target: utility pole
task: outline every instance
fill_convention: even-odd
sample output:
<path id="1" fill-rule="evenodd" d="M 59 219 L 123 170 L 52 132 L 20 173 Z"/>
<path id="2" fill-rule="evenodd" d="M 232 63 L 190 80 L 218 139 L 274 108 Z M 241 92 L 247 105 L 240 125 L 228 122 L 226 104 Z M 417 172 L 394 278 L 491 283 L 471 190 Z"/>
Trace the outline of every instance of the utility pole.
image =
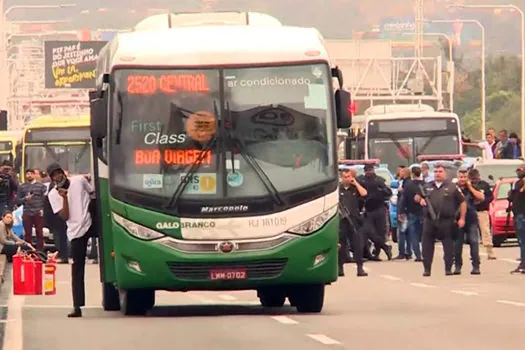
<path id="1" fill-rule="evenodd" d="M 416 63 L 417 67 L 415 71 L 416 74 L 415 79 L 415 85 L 413 91 L 416 95 L 420 95 L 424 94 L 424 68 L 422 64 L 421 58 L 423 57 L 424 37 L 424 0 L 416 0 L 415 7 L 415 23 L 416 27 L 415 54 Z"/>
<path id="2" fill-rule="evenodd" d="M 420 59 L 423 55 L 424 37 L 424 0 L 416 0 L 415 16 L 416 32 L 416 37 L 415 56 Z"/>

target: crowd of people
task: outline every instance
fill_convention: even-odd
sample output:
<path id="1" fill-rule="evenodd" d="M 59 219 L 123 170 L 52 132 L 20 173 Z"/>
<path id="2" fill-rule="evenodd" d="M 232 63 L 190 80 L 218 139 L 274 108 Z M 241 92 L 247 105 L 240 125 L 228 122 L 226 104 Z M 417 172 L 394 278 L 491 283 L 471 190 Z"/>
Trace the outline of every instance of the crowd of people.
<path id="1" fill-rule="evenodd" d="M 392 248 L 387 243 L 386 209 L 385 204 L 393 194 L 382 178 L 376 175 L 373 165 L 365 165 L 365 175 L 358 177 L 356 169 L 346 169 L 342 171 L 340 189 L 340 236 L 339 275 L 344 277 L 344 263 L 349 262 L 356 262 L 358 276 L 366 276 L 363 267 L 364 260 L 379 260 L 379 251 L 384 250 L 389 260 L 409 260 L 414 257 L 415 261 L 423 263 L 423 276 L 431 276 L 435 241 L 441 241 L 443 245 L 446 275 L 458 275 L 462 273 L 464 244 L 468 243 L 472 265 L 471 274 L 481 275 L 480 240 L 490 261 L 496 259 L 493 247 L 489 216 L 489 207 L 494 197 L 489 184 L 481 179 L 478 170 L 474 169 L 459 168 L 456 175 L 457 183 L 452 182 L 443 164 L 435 164 L 433 174 L 430 173 L 428 163 L 424 163 L 398 169 L 398 178 L 400 185 L 397 196 L 398 220 L 398 255 L 392 258 Z M 509 193 L 517 235 L 520 246 L 520 264 L 511 272 L 525 274 L 525 165 L 516 170 L 519 180 Z"/>
<path id="2" fill-rule="evenodd" d="M 491 159 L 517 159 L 522 158 L 521 149 L 521 140 L 515 132 L 510 132 L 507 130 L 503 129 L 498 132 L 496 132 L 494 128 L 489 128 L 485 136 L 485 140 L 477 144 L 477 146 L 485 151 L 485 157 Z M 472 144 L 471 139 L 463 135 L 462 141 L 467 144 Z"/>
<path id="3" fill-rule="evenodd" d="M 57 262 L 63 264 L 69 264 L 69 258 L 72 258 L 72 279 L 73 311 L 67 316 L 72 317 L 82 317 L 81 307 L 85 306 L 84 275 L 88 243 L 91 238 L 91 253 L 89 257 L 97 262 L 97 255 L 96 234 L 93 223 L 94 211 L 93 202 L 94 190 L 85 175 L 70 176 L 56 163 L 50 165 L 45 172 L 38 169 L 25 169 L 25 182 L 19 183 L 11 162 L 7 160 L 2 163 L 0 170 L 0 207 L 2 211 L 0 223 L 0 254 L 6 255 L 9 261 L 21 249 L 25 251 L 37 250 L 44 251 L 44 227 L 48 228 L 53 235 L 55 247 L 57 251 Z M 24 231 L 23 240 L 13 232 L 14 217 L 13 212 L 18 206 L 22 206 L 22 222 Z M 36 249 L 32 246 L 36 242 Z"/>

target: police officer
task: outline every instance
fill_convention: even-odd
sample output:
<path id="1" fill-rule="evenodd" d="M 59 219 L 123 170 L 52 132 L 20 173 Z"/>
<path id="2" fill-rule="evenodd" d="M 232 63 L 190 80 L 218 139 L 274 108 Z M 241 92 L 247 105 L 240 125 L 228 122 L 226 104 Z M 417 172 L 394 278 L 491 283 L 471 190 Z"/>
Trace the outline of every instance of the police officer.
<path id="1" fill-rule="evenodd" d="M 340 240 L 339 265 L 339 276 L 344 276 L 344 266 L 349 250 L 348 243 L 349 241 L 354 254 L 354 259 L 357 265 L 357 276 L 361 277 L 368 276 L 363 267 L 363 240 L 361 228 L 360 207 L 359 200 L 367 196 L 367 191 L 355 178 L 356 173 L 355 169 L 345 169 L 342 173 L 342 180 L 339 188 L 340 218 L 340 226 L 339 230 Z"/>
<path id="2" fill-rule="evenodd" d="M 443 245 L 445 265 L 445 272 L 447 276 L 453 275 L 452 270 L 454 246 L 454 240 L 457 236 L 458 232 L 458 227 L 463 228 L 465 224 L 466 207 L 465 198 L 457 189 L 456 185 L 447 179 L 446 170 L 442 164 L 437 164 L 434 168 L 434 180 L 424 186 L 424 190 L 422 195 L 416 193 L 414 200 L 424 207 L 424 216 L 422 238 L 422 248 L 424 271 L 423 276 L 430 276 L 435 247 L 435 239 L 441 240 Z M 458 215 L 459 210 L 459 219 L 457 219 Z"/>
<path id="3" fill-rule="evenodd" d="M 480 237 L 479 226 L 476 208 L 476 202 L 482 202 L 485 198 L 484 193 L 479 190 L 476 185 L 471 182 L 468 177 L 468 171 L 465 169 L 460 169 L 457 173 L 457 187 L 464 197 L 467 208 L 466 211 L 465 222 L 465 226 L 459 230 L 456 240 L 455 239 L 454 260 L 455 267 L 454 274 L 456 275 L 460 275 L 463 262 L 463 248 L 465 241 L 465 235 L 467 238 L 467 242 L 470 248 L 470 255 L 472 263 L 472 268 L 471 275 L 480 275 L 480 266 L 479 243 Z"/>
<path id="4" fill-rule="evenodd" d="M 518 180 L 509 194 L 509 200 L 512 204 L 512 211 L 514 215 L 514 223 L 520 249 L 520 263 L 516 269 L 510 272 L 513 273 L 518 273 L 525 274 L 525 166 L 521 165 L 516 171 Z"/>
<path id="5" fill-rule="evenodd" d="M 392 247 L 386 244 L 387 228 L 385 201 L 391 197 L 392 191 L 386 184 L 383 178 L 377 176 L 375 173 L 374 165 L 367 163 L 364 167 L 365 175 L 360 177 L 359 181 L 367 191 L 367 196 L 365 200 L 365 214 L 364 229 L 368 237 L 374 242 L 375 250 L 373 260 L 380 261 L 379 254 L 383 249 L 390 261 L 392 258 Z"/>
<path id="6" fill-rule="evenodd" d="M 491 231 L 489 213 L 490 203 L 492 203 L 494 196 L 489 184 L 481 179 L 478 169 L 473 168 L 468 172 L 469 179 L 475 188 L 476 188 L 484 195 L 482 200 L 475 201 L 476 212 L 481 233 L 482 243 L 486 247 L 487 255 L 489 260 L 495 260 L 496 258 L 493 251 L 493 239 Z"/>

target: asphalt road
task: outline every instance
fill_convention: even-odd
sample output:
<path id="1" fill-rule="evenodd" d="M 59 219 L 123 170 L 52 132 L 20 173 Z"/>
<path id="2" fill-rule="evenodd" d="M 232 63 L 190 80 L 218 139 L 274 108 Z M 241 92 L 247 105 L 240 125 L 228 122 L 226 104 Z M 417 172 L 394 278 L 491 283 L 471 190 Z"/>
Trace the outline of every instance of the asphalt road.
<path id="1" fill-rule="evenodd" d="M 366 265 L 370 274 L 369 278 L 356 278 L 353 264 L 346 265 L 347 276 L 328 288 L 324 311 L 318 315 L 298 315 L 292 307 L 275 310 L 264 310 L 259 305 L 255 292 L 223 292 L 159 293 L 157 306 L 148 317 L 124 317 L 118 312 L 104 312 L 100 307 L 100 290 L 97 265 L 87 265 L 87 306 L 82 319 L 67 319 L 66 315 L 70 308 L 69 266 L 60 265 L 58 273 L 58 295 L 46 297 L 12 297 L 9 281 L 3 285 L 0 297 L 2 304 L 0 337 L 5 329 L 4 350 L 31 350 L 54 349 L 58 350 L 147 349 L 158 348 L 232 350 L 284 349 L 291 350 L 293 346 L 303 350 L 333 348 L 356 350 L 371 349 L 408 350 L 412 349 L 437 350 L 492 350 L 497 349 L 520 350 L 524 349 L 525 313 L 525 275 L 512 275 L 508 272 L 517 265 L 518 250 L 515 246 L 496 249 L 499 259 L 493 262 L 482 256 L 482 276 L 470 276 L 470 266 L 464 266 L 464 274 L 460 276 L 445 276 L 442 260 L 442 251 L 437 248 L 433 275 L 429 278 L 422 277 L 422 265 L 411 261 L 374 262 Z M 469 261 L 466 246 L 465 261 Z"/>

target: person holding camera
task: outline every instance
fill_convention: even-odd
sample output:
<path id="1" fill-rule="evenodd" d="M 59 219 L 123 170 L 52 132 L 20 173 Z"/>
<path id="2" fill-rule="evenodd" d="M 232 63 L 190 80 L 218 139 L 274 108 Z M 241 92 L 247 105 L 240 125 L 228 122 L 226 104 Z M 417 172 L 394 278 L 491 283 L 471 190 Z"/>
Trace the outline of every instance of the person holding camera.
<path id="1" fill-rule="evenodd" d="M 47 171 L 55 187 L 48 192 L 48 198 L 52 209 L 54 213 L 58 213 L 66 222 L 67 228 L 67 237 L 70 242 L 71 254 L 73 260 L 72 267 L 72 282 L 73 310 L 67 317 L 82 317 L 81 307 L 85 306 L 85 285 L 84 281 L 85 271 L 86 256 L 88 241 L 92 234 L 92 219 L 90 211 L 90 207 L 91 197 L 94 193 L 94 189 L 84 176 L 79 175 L 68 178 L 59 164 L 55 163 L 49 166 Z"/>

